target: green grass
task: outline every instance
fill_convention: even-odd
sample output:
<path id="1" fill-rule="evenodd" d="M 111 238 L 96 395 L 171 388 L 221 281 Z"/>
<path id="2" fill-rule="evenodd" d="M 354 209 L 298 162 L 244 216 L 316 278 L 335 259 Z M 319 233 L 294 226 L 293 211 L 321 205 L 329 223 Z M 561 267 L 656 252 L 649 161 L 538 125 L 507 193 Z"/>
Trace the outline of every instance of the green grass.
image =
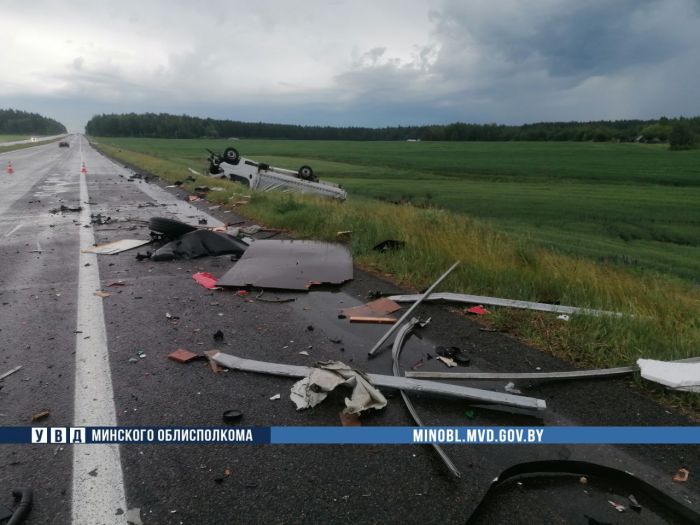
<path id="1" fill-rule="evenodd" d="M 226 145 L 235 145 L 243 155 L 273 164 L 294 169 L 309 163 L 322 178 L 342 184 L 352 195 L 445 208 L 479 218 L 530 243 L 534 243 L 565 253 L 585 256 L 610 264 L 621 264 L 638 269 L 649 269 L 696 281 L 700 278 L 700 151 L 671 152 L 664 146 L 632 144 L 583 143 L 438 143 L 315 141 L 116 139 L 102 139 L 119 147 L 175 161 L 202 170 L 205 146 L 220 152 Z"/>
<path id="2" fill-rule="evenodd" d="M 6 135 L 0 134 L 0 143 L 5 142 L 9 142 L 23 140 L 27 140 L 32 136 L 28 135 L 14 135 L 8 134 Z"/>
<path id="3" fill-rule="evenodd" d="M 590 231 L 580 231 L 574 239 L 554 221 L 546 226 L 552 242 L 561 246 L 572 244 L 573 248 L 553 250 L 525 235 L 502 231 L 499 222 L 483 220 L 435 206 L 421 207 L 408 203 L 392 204 L 351 192 L 350 199 L 342 203 L 316 197 L 254 192 L 249 203 L 235 210 L 272 227 L 288 228 L 301 238 L 336 240 L 338 231 L 352 230 L 351 248 L 357 264 L 409 288 L 419 289 L 428 285 L 456 259 L 463 263 L 439 289 L 451 291 L 619 311 L 630 315 L 623 318 L 575 316 L 567 323 L 550 314 L 497 308 L 487 322 L 549 352 L 583 366 L 600 367 L 626 365 L 641 357 L 669 360 L 695 356 L 700 353 L 700 290 L 697 285 L 676 275 L 640 270 L 625 260 L 602 263 L 588 256 L 572 254 L 587 237 L 604 245 L 609 241 L 592 225 Z M 104 138 L 99 147 L 110 155 L 171 181 L 186 179 L 189 167 L 203 171 L 201 157 L 191 142 L 184 142 L 191 150 L 181 149 L 174 143 L 155 141 L 132 142 L 131 147 L 151 152 L 155 142 L 157 155 L 125 150 L 127 141 L 118 141 L 120 147 L 107 146 Z M 198 185 L 219 186 L 224 190 L 209 193 L 208 200 L 226 205 L 239 201 L 241 193 L 251 193 L 246 187 L 229 181 L 200 176 L 183 186 L 191 191 Z M 685 260 L 688 254 L 676 251 L 696 247 L 653 240 L 638 243 L 636 256 L 642 258 L 641 249 L 647 243 L 654 258 L 657 242 L 669 245 L 666 255 L 669 262 Z M 407 243 L 405 249 L 389 254 L 380 254 L 370 249 L 378 242 L 388 238 L 404 239 Z M 698 395 L 666 395 L 666 401 L 689 409 L 695 417 L 700 406 Z M 615 209 L 614 199 L 608 200 L 604 191 L 595 191 L 598 184 L 591 184 L 589 196 L 605 202 L 591 202 L 591 208 L 607 210 L 606 201 Z M 648 202 L 651 210 L 663 207 L 642 192 L 631 191 L 641 206 Z M 619 228 L 613 209 L 607 221 Z M 274 156 L 254 155 L 271 163 Z M 322 161 L 313 163 L 318 168 L 328 166 Z M 669 209 L 667 214 L 672 215 L 678 211 Z"/>

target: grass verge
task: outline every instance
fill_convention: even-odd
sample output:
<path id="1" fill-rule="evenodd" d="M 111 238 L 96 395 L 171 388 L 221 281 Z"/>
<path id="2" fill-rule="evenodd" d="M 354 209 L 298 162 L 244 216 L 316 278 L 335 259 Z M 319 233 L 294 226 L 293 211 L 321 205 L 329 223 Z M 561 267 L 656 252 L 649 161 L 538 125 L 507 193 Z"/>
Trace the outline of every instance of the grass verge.
<path id="1" fill-rule="evenodd" d="M 559 320 L 551 314 L 497 308 L 487 322 L 540 348 L 581 366 L 604 367 L 632 364 L 639 357 L 668 360 L 690 357 L 700 354 L 700 289 L 684 280 L 660 275 L 641 275 L 621 268 L 547 250 L 521 238 L 504 234 L 477 220 L 443 209 L 417 207 L 409 204 L 392 204 L 355 196 L 342 203 L 316 197 L 271 193 L 253 193 L 250 202 L 237 211 L 268 226 L 292 230 L 296 237 L 335 241 L 339 231 L 352 230 L 350 247 L 359 267 L 381 274 L 406 287 L 419 289 L 427 286 L 456 259 L 463 263 L 441 286 L 443 290 L 618 311 L 629 315 L 623 318 L 611 317 L 572 316 L 569 322 Z M 184 165 L 178 162 L 100 144 L 98 148 L 113 157 L 170 181 L 183 180 L 189 175 L 187 168 L 203 169 L 201 164 Z M 225 205 L 238 201 L 241 193 L 251 194 L 248 188 L 232 182 L 202 175 L 182 185 L 191 192 L 197 186 L 222 187 L 208 194 L 209 201 Z M 696 395 L 674 394 L 667 399 L 695 414 L 700 405 Z M 374 244 L 387 239 L 399 239 L 407 242 L 404 249 L 388 253 L 372 251 Z"/>

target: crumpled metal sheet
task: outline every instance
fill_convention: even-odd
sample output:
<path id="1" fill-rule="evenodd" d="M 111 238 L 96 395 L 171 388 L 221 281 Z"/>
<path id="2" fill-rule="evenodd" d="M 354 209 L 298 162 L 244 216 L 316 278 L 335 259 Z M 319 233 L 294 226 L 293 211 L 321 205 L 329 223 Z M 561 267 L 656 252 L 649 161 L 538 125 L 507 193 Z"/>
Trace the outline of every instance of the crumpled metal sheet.
<path id="1" fill-rule="evenodd" d="M 290 398 L 295 404 L 298 410 L 313 407 L 320 403 L 327 397 L 328 393 L 341 384 L 353 388 L 350 398 L 345 398 L 345 413 L 356 414 L 368 409 L 383 409 L 387 403 L 386 399 L 379 390 L 372 385 L 367 376 L 343 363 L 338 361 L 318 363 L 308 376 L 294 384 L 290 393 Z"/>
<path id="2" fill-rule="evenodd" d="M 694 362 L 668 362 L 649 359 L 638 359 L 637 363 L 643 378 L 666 386 L 670 388 L 678 389 L 697 392 L 700 391 L 700 363 Z"/>
<path id="3" fill-rule="evenodd" d="M 341 284 L 353 278 L 353 267 L 352 256 L 344 245 L 317 241 L 295 240 L 258 240 L 251 244 L 238 262 L 218 280 L 218 286 L 243 287 L 253 286 L 258 287 L 307 291 L 313 284 Z"/>

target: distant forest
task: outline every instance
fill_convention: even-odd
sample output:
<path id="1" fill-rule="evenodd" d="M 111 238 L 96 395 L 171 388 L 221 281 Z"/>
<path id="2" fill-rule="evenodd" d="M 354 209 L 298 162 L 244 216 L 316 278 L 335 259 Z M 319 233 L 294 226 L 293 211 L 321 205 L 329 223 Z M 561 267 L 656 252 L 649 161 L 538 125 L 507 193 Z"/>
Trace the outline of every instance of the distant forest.
<path id="1" fill-rule="evenodd" d="M 12 109 L 0 109 L 0 134 L 54 135 L 59 134 L 66 133 L 67 131 L 64 125 L 53 119 L 42 116 L 38 114 Z"/>
<path id="2" fill-rule="evenodd" d="M 676 126 L 680 126 L 691 131 L 692 136 L 700 134 L 700 117 L 675 119 L 602 121 L 590 122 L 545 122 L 515 126 L 511 125 L 454 123 L 446 125 L 404 126 L 379 128 L 312 126 L 264 123 L 256 123 L 151 113 L 141 114 L 105 114 L 92 117 L 86 126 L 86 134 L 95 136 L 161 138 L 235 138 L 286 139 L 313 140 L 411 140 L 444 141 L 622 141 L 667 142 Z"/>

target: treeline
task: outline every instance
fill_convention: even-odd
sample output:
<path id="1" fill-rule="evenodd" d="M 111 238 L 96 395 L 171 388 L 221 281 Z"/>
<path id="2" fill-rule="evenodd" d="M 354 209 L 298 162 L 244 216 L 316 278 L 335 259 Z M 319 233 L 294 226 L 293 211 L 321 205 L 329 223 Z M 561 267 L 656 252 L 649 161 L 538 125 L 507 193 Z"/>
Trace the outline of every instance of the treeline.
<path id="1" fill-rule="evenodd" d="M 378 128 L 351 127 L 307 126 L 282 124 L 256 123 L 151 113 L 141 114 L 105 114 L 92 117 L 86 127 L 86 133 L 95 136 L 160 138 L 235 138 L 293 139 L 306 140 L 414 140 L 447 141 L 622 141 L 667 142 L 671 136 L 674 126 L 681 124 L 695 134 L 700 134 L 700 116 L 689 119 L 627 120 L 586 122 L 547 122 L 514 126 L 509 125 L 453 123 L 447 125 L 405 126 Z"/>
<path id="2" fill-rule="evenodd" d="M 34 113 L 11 109 L 0 109 L 0 134 L 56 135 L 66 133 L 67 131 L 64 125 L 53 119 Z"/>

